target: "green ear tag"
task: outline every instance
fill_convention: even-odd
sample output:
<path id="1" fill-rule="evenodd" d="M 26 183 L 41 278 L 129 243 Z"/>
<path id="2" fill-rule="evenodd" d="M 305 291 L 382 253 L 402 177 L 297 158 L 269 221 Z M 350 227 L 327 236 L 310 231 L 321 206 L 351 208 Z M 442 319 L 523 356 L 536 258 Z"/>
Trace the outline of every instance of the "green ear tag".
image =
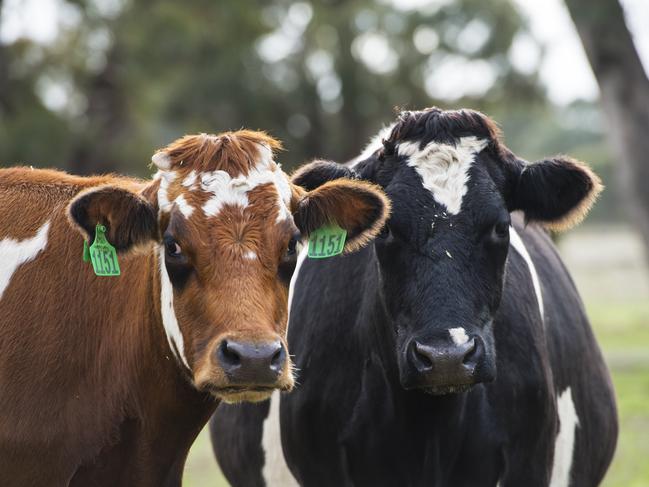
<path id="1" fill-rule="evenodd" d="M 95 233 L 95 238 L 93 243 L 89 249 L 91 261 L 94 271 L 97 276 L 120 276 L 120 270 L 116 250 L 106 239 L 105 233 L 106 229 L 103 225 L 97 223 Z"/>
<path id="2" fill-rule="evenodd" d="M 347 231 L 336 225 L 329 225 L 320 228 L 313 232 L 310 236 L 308 244 L 308 258 L 318 259 L 332 257 L 342 253 L 346 239 Z"/>
<path id="3" fill-rule="evenodd" d="M 86 263 L 91 261 L 91 258 L 89 248 L 86 240 L 84 240 L 83 245 L 83 261 L 86 262 Z"/>

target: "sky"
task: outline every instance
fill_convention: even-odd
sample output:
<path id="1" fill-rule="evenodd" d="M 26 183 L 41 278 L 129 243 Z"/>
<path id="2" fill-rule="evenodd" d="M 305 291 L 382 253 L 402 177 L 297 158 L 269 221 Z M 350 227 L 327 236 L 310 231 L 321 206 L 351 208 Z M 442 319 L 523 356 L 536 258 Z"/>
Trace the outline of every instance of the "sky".
<path id="1" fill-rule="evenodd" d="M 550 100 L 559 105 L 565 105 L 577 99 L 594 100 L 598 95 L 598 89 L 577 34 L 562 0 L 513 0 L 528 19 L 531 31 L 532 39 L 522 36 L 516 39 L 510 55 L 511 61 L 522 71 L 535 69 L 540 59 L 538 44 L 543 46 L 545 55 L 539 68 L 542 81 L 546 86 Z M 45 44 L 53 41 L 60 27 L 78 22 L 78 13 L 73 9 L 59 9 L 59 0 L 5 0 L 0 25 L 0 42 L 11 42 L 20 37 L 28 37 Z M 462 92 L 469 92 L 473 89 L 480 90 L 481 86 L 473 87 L 462 83 L 488 78 L 490 73 L 486 64 L 476 60 L 468 64 L 457 59 L 449 59 L 445 71 L 437 70 L 430 79 L 430 91 L 449 99 L 457 98 Z M 649 0 L 622 0 L 628 24 L 646 70 L 649 71 Z M 385 0 L 402 9 L 424 8 L 433 4 L 440 6 L 451 0 Z M 361 51 L 359 57 L 376 58 L 377 53 L 368 51 L 381 48 L 380 37 L 366 39 L 357 46 Z M 105 14 L 117 13 L 125 0 L 102 0 L 97 2 Z M 426 32 L 422 32 L 421 40 L 425 41 Z"/>

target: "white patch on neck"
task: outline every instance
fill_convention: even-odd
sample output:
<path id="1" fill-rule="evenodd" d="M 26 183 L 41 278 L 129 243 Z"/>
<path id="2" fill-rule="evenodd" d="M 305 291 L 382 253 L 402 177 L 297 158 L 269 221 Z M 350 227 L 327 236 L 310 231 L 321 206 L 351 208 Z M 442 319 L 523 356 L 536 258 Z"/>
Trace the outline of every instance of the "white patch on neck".
<path id="1" fill-rule="evenodd" d="M 262 470 L 262 475 L 265 481 L 265 485 L 269 487 L 299 487 L 298 483 L 290 471 L 283 454 L 281 439 L 280 410 L 280 393 L 276 390 L 272 395 L 270 401 L 269 413 L 263 423 L 262 438 L 262 448 L 264 452 L 264 462 Z"/>
<path id="2" fill-rule="evenodd" d="M 544 306 L 540 283 L 535 266 L 526 248 L 524 243 L 518 233 L 513 226 L 510 226 L 510 244 L 524 260 L 527 263 L 532 280 L 533 286 L 535 293 L 540 314 L 542 320 L 544 320 Z"/>
<path id="3" fill-rule="evenodd" d="M 241 175 L 233 178 L 227 172 L 219 170 L 200 174 L 202 190 L 214 194 L 204 205 L 203 210 L 205 215 L 209 217 L 217 215 L 225 205 L 236 205 L 244 209 L 249 205 L 248 193 L 258 186 L 266 184 L 272 184 L 278 194 L 278 214 L 275 222 L 279 222 L 291 216 L 289 208 L 291 196 L 291 188 L 287 176 L 281 170 L 280 166 L 272 160 L 272 151 L 263 144 L 260 150 L 260 159 L 256 166 L 249 171 L 248 176 Z"/>
<path id="4" fill-rule="evenodd" d="M 567 387 L 557 400 L 557 407 L 560 425 L 558 434 L 555 443 L 554 458 L 550 483 L 550 487 L 568 487 L 570 484 L 570 474 L 572 466 L 574 451 L 576 428 L 579 424 L 579 420 L 573 400 L 570 387 Z"/>
<path id="5" fill-rule="evenodd" d="M 0 265 L 0 299 L 8 286 L 15 271 L 23 264 L 35 259 L 40 252 L 46 247 L 48 240 L 48 233 L 50 226 L 50 220 L 49 220 L 41 226 L 34 237 L 25 239 L 20 241 L 10 238 L 5 238 L 0 241 L 0 254 L 2 261 L 2 265 Z"/>
<path id="6" fill-rule="evenodd" d="M 469 170 L 475 159 L 475 155 L 484 149 L 488 143 L 488 139 L 479 139 L 474 136 L 461 137 L 455 146 L 431 142 L 421 149 L 419 141 L 398 143 L 397 150 L 399 155 L 409 157 L 408 166 L 413 167 L 422 179 L 423 186 L 430 191 L 437 202 L 444 205 L 450 214 L 459 214 L 463 198 L 467 191 L 467 184 L 469 176 Z"/>
<path id="7" fill-rule="evenodd" d="M 448 330 L 449 333 L 454 344 L 458 346 L 465 344 L 469 339 L 468 335 L 466 334 L 466 330 L 462 327 L 453 328 Z"/>
<path id="8" fill-rule="evenodd" d="M 383 146 L 383 140 L 388 138 L 397 122 L 392 123 L 392 124 L 385 126 L 374 136 L 370 140 L 361 153 L 356 157 L 345 164 L 350 168 L 352 168 L 362 161 L 368 158 Z"/>
<path id="9" fill-rule="evenodd" d="M 184 216 L 187 220 L 192 214 L 195 209 L 190 205 L 181 193 L 174 201 L 174 202 Z"/>
<path id="10" fill-rule="evenodd" d="M 191 370 L 184 354 L 184 343 L 183 336 L 176 317 L 173 304 L 173 288 L 168 275 L 165 264 L 165 248 L 161 245 L 159 248 L 159 266 L 161 286 L 161 312 L 163 325 L 171 351 L 176 357 L 180 359 L 187 369 Z"/>

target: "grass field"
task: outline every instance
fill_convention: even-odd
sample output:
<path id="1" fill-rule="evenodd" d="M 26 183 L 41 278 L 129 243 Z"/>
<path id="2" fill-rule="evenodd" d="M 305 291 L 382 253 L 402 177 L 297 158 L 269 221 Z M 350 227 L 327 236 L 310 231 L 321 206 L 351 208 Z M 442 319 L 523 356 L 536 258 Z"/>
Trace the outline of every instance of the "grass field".
<path id="1" fill-rule="evenodd" d="M 585 227 L 566 236 L 559 243 L 561 252 L 584 299 L 589 316 L 612 373 L 617 396 L 621 429 L 615 458 L 603 485 L 607 487 L 649 487 L 649 267 L 643 258 L 640 242 L 636 236 L 624 228 Z M 192 448 L 185 473 L 185 485 L 191 487 L 218 487 L 227 486 L 215 463 L 208 436 L 204 430 Z"/>

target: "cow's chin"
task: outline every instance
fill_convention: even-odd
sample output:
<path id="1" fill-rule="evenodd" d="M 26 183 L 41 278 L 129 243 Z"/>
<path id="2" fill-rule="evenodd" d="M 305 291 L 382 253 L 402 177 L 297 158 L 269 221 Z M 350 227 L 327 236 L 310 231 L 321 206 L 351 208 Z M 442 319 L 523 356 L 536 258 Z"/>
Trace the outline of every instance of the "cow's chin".
<path id="1" fill-rule="evenodd" d="M 216 394 L 216 397 L 229 404 L 233 404 L 245 402 L 252 402 L 250 403 L 260 402 L 270 398 L 274 389 L 270 389 L 268 390 L 244 390 L 233 392 L 224 392 Z"/>
<path id="2" fill-rule="evenodd" d="M 469 391 L 475 384 L 460 384 L 458 385 L 432 386 L 426 387 L 421 388 L 422 391 L 430 395 L 438 396 L 454 394 L 457 394 Z"/>

